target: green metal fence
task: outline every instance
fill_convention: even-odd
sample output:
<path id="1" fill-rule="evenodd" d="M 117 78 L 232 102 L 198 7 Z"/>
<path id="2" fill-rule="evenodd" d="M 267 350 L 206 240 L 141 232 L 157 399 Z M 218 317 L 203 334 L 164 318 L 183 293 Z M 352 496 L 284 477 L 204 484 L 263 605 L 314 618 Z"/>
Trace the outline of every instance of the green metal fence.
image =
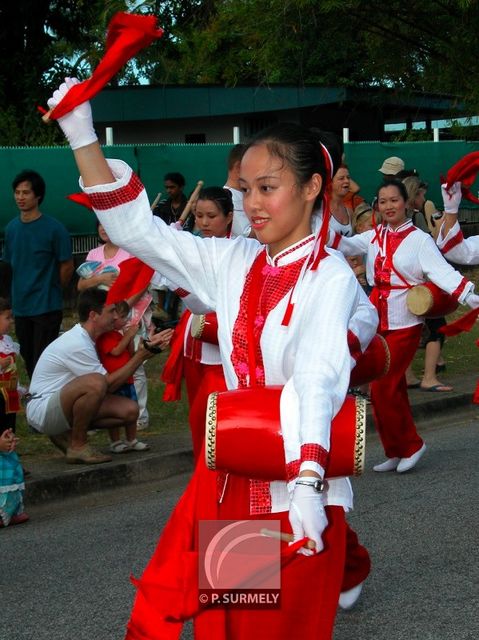
<path id="1" fill-rule="evenodd" d="M 95 217 L 84 208 L 67 200 L 65 196 L 79 190 L 77 172 L 71 151 L 65 147 L 48 148 L 0 148 L 0 235 L 9 220 L 18 214 L 12 196 L 11 181 L 17 173 L 26 168 L 34 169 L 43 175 L 47 185 L 47 191 L 42 210 L 62 221 L 73 236 L 95 233 Z M 118 145 L 104 148 L 107 156 L 126 160 L 140 176 L 152 201 L 163 188 L 163 175 L 170 171 L 180 171 L 186 178 L 186 193 L 191 192 L 200 178 L 208 185 L 223 185 L 226 177 L 226 161 L 231 143 L 218 144 L 198 144 Z M 479 143 L 470 143 L 463 141 L 439 142 L 384 143 L 376 142 L 352 142 L 345 145 L 346 158 L 352 176 L 361 186 L 361 194 L 370 201 L 381 179 L 378 169 L 386 157 L 394 155 L 403 158 L 407 168 L 416 168 L 423 179 L 429 183 L 428 197 L 440 205 L 440 176 L 461 157 L 470 152 L 479 150 Z"/>

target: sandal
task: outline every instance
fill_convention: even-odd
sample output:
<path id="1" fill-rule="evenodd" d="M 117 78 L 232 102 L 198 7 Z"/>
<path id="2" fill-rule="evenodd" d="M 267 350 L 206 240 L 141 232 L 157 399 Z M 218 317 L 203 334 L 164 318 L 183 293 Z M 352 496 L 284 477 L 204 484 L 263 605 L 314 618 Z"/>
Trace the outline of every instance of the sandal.
<path id="1" fill-rule="evenodd" d="M 127 448 L 127 450 L 132 451 L 146 451 L 150 449 L 150 446 L 146 443 L 139 441 L 136 439 L 132 441 L 127 441 L 124 443 Z"/>
<path id="2" fill-rule="evenodd" d="M 109 448 L 111 453 L 119 454 L 129 452 L 130 448 L 127 443 L 124 442 L 120 440 L 111 443 Z"/>

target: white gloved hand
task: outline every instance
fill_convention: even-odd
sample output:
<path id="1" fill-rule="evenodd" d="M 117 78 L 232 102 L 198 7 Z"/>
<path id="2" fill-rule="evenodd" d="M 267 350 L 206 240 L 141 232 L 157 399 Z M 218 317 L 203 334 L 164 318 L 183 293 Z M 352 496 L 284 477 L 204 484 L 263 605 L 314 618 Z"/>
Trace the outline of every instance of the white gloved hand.
<path id="1" fill-rule="evenodd" d="M 441 184 L 441 190 L 444 206 L 444 212 L 451 214 L 457 214 L 462 199 L 461 184 L 460 182 L 455 182 L 447 192 L 446 189 L 446 184 Z"/>
<path id="2" fill-rule="evenodd" d="M 475 294 L 472 290 L 471 292 L 467 294 L 464 300 L 464 304 L 467 304 L 471 309 L 475 309 L 479 307 L 479 295 Z"/>
<path id="3" fill-rule="evenodd" d="M 306 536 L 315 542 L 316 546 L 316 552 L 319 553 L 324 547 L 322 540 L 322 535 L 328 523 L 327 516 L 324 507 L 322 494 L 315 491 L 312 486 L 302 485 L 296 485 L 293 491 L 290 503 L 289 516 L 290 523 L 293 531 L 293 540 L 296 541 Z M 306 555 L 314 555 L 314 551 L 304 548 L 299 551 Z"/>
<path id="4" fill-rule="evenodd" d="M 77 149 L 89 145 L 97 140 L 97 136 L 94 130 L 90 103 L 88 101 L 81 104 L 63 117 L 57 120 L 72 149 Z M 65 82 L 54 92 L 52 97 L 46 102 L 51 110 L 63 99 L 73 85 L 79 84 L 79 80 L 75 78 L 65 78 Z"/>

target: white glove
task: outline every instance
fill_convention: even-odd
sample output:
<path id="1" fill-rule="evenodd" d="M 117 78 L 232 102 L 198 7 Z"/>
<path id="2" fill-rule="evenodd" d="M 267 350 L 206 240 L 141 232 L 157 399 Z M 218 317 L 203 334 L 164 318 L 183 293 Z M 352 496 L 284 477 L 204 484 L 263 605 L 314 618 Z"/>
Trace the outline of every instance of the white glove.
<path id="1" fill-rule="evenodd" d="M 446 184 L 441 184 L 441 189 L 444 206 L 444 212 L 451 214 L 457 214 L 462 199 L 461 184 L 460 182 L 455 182 L 449 190 L 449 194 L 446 190 Z"/>
<path id="2" fill-rule="evenodd" d="M 88 101 L 81 104 L 63 117 L 58 119 L 59 124 L 72 149 L 77 149 L 81 147 L 89 145 L 98 139 L 93 127 L 92 115 L 90 103 Z M 65 82 L 54 92 L 52 97 L 47 102 L 48 106 L 52 109 L 59 103 L 68 92 L 70 88 L 80 82 L 77 78 L 65 78 Z"/>
<path id="3" fill-rule="evenodd" d="M 464 300 L 464 304 L 466 304 L 472 309 L 478 308 L 479 306 L 479 295 L 476 294 L 471 291 L 471 292 L 467 294 Z"/>
<path id="4" fill-rule="evenodd" d="M 312 555 L 321 551 L 324 547 L 322 540 L 322 535 L 328 523 L 327 516 L 324 507 L 322 494 L 315 491 L 312 486 L 302 485 L 296 485 L 293 491 L 290 503 L 289 516 L 290 523 L 293 531 L 293 541 L 296 541 L 306 536 L 315 542 L 316 546 L 315 552 L 304 548 L 299 551 L 306 555 Z"/>

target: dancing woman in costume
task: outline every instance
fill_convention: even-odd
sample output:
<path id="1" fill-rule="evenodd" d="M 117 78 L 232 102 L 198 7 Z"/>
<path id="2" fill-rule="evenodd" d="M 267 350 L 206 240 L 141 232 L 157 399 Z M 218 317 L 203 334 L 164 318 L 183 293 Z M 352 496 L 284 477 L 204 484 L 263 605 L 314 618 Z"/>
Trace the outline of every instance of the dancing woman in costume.
<path id="1" fill-rule="evenodd" d="M 346 255 L 364 254 L 366 258 L 367 280 L 374 288 L 370 296 L 379 312 L 379 331 L 385 338 L 389 347 L 391 361 L 388 374 L 371 383 L 371 397 L 376 426 L 380 436 L 387 459 L 373 468 L 376 472 L 398 471 L 405 472 L 415 467 L 427 447 L 417 431 L 412 415 L 408 397 L 405 372 L 418 347 L 424 320 L 410 312 L 406 304 L 406 295 L 410 288 L 429 280 L 456 298 L 459 302 L 474 307 L 478 306 L 479 298 L 473 292 L 474 286 L 444 260 L 430 236 L 417 228 L 407 216 L 407 192 L 403 182 L 393 179 L 380 186 L 377 193 L 377 205 L 384 224 L 380 227 L 346 239 L 336 233 L 331 243 Z"/>
<path id="2" fill-rule="evenodd" d="M 178 288 L 175 292 L 181 297 L 186 308 L 175 331 L 171 344 L 171 351 L 162 373 L 162 380 L 167 383 L 163 400 L 179 400 L 181 396 L 181 385 L 184 377 L 190 410 L 189 420 L 192 437 L 195 464 L 200 455 L 204 438 L 206 406 L 209 394 L 215 391 L 224 391 L 226 387 L 217 339 L 217 335 L 211 336 L 211 340 L 198 339 L 192 335 L 192 326 L 199 322 L 216 325 L 216 315 L 208 310 L 195 295 Z M 229 238 L 233 216 L 233 203 L 230 190 L 219 187 L 206 187 L 199 192 L 195 210 L 195 226 L 198 230 L 198 236 L 205 238 Z"/>
<path id="3" fill-rule="evenodd" d="M 349 321 L 361 304 L 369 311 L 358 339 L 363 350 L 376 332 L 376 313 L 367 303 L 352 271 L 341 257 L 323 249 L 314 212 L 321 210 L 324 191 L 340 161 L 340 149 L 323 136 L 297 125 L 280 124 L 261 133 L 249 145 L 241 164 L 241 186 L 244 196 L 244 207 L 259 242 L 249 239 L 198 238 L 153 220 L 145 190 L 129 166 L 118 160 L 106 161 L 96 139 L 87 102 L 58 121 L 74 150 L 83 188 L 89 195 L 95 211 L 113 241 L 198 298 L 217 314 L 219 348 L 228 389 L 270 385 L 283 386 L 281 404 L 298 409 L 288 423 L 281 421 L 285 450 L 287 481 L 267 482 L 229 474 L 226 478 L 207 470 L 200 460 L 190 484 L 163 533 L 155 553 L 138 584 L 138 592 L 127 634 L 128 639 L 155 640 L 179 637 L 182 619 L 197 614 L 188 596 L 195 591 L 191 580 L 185 579 L 187 563 L 195 549 L 196 524 L 199 519 L 275 519 L 298 541 L 306 537 L 315 542 L 315 551 L 298 552 L 281 570 L 281 608 L 268 610 L 213 609 L 202 611 L 195 619 L 196 638 L 240 640 L 256 637 L 279 640 L 302 637 L 330 640 L 344 573 L 346 542 L 345 512 L 352 508 L 352 490 L 347 478 L 330 479 L 327 488 L 322 482 L 328 461 L 331 421 L 344 403 L 353 364 L 347 338 Z M 51 108 L 64 97 L 72 83 L 68 80 L 49 101 Z M 164 582 L 171 578 L 178 584 L 174 599 Z"/>

